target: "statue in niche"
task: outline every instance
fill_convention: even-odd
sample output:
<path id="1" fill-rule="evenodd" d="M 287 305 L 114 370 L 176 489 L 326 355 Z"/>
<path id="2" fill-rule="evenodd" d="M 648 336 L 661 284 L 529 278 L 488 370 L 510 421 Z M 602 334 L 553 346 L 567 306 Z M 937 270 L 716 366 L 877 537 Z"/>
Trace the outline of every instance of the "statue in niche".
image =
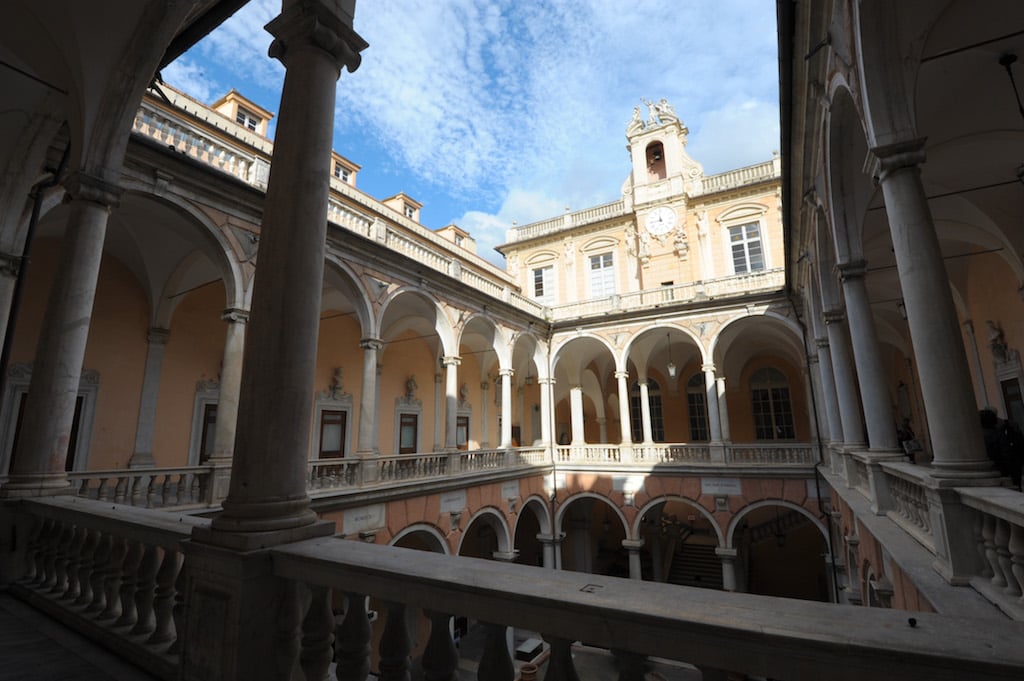
<path id="1" fill-rule="evenodd" d="M 519 264 L 518 255 L 513 253 L 509 257 L 507 263 L 507 270 L 509 275 L 514 279 L 518 279 L 519 271 Z"/>
<path id="2" fill-rule="evenodd" d="M 647 230 L 642 230 L 640 233 L 640 245 L 639 256 L 646 262 L 650 257 L 650 238 Z"/>
<path id="3" fill-rule="evenodd" d="M 680 259 L 685 259 L 688 254 L 689 246 L 686 240 L 686 235 L 681 227 L 677 229 L 673 243 L 676 254 Z"/>
<path id="4" fill-rule="evenodd" d="M 414 375 L 410 375 L 407 380 L 405 386 L 405 396 L 407 400 L 411 400 L 415 399 L 415 393 L 418 388 L 418 386 Z"/>
<path id="5" fill-rule="evenodd" d="M 988 328 L 988 336 L 990 348 L 994 359 L 998 362 L 1006 362 L 1009 358 L 1008 346 L 1005 340 L 1003 331 L 997 323 L 991 320 L 987 320 L 986 324 Z"/>
<path id="6" fill-rule="evenodd" d="M 342 367 L 336 367 L 333 373 L 331 382 L 328 389 L 328 395 L 333 400 L 337 400 L 343 393 L 343 371 Z"/>
<path id="7" fill-rule="evenodd" d="M 627 254 L 631 256 L 637 256 L 637 242 L 636 231 L 632 228 L 626 229 L 625 238 L 625 242 Z"/>
<path id="8" fill-rule="evenodd" d="M 468 385 L 465 381 L 460 385 L 459 392 L 459 398 L 461 403 L 466 403 L 468 399 L 469 390 L 468 389 Z"/>

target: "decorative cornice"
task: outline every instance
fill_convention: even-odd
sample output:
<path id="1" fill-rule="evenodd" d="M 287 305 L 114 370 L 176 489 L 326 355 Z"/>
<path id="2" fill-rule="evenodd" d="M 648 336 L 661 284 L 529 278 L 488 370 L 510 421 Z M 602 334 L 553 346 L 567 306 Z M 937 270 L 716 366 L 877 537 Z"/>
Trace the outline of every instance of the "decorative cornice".
<path id="1" fill-rule="evenodd" d="M 351 25 L 352 16 L 342 17 L 336 2 L 325 0 L 301 0 L 289 6 L 265 27 L 275 38 L 268 51 L 270 57 L 278 59 L 287 66 L 289 49 L 300 46 L 313 46 L 323 50 L 333 57 L 339 70 L 343 67 L 353 73 L 361 63 L 360 52 L 368 47 L 368 43 L 354 31 Z"/>
<path id="2" fill-rule="evenodd" d="M 884 182 L 890 174 L 902 169 L 915 168 L 926 161 L 926 154 L 924 150 L 926 139 L 924 137 L 872 148 L 871 153 L 879 160 L 879 181 Z"/>

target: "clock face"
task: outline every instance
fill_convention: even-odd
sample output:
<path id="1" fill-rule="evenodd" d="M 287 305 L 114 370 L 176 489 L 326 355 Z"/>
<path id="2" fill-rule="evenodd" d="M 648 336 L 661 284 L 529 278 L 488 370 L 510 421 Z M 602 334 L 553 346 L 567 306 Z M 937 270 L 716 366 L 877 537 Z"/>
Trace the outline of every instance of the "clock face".
<path id="1" fill-rule="evenodd" d="M 674 210 L 666 206 L 662 206 L 654 209 L 646 215 L 646 227 L 649 233 L 656 236 L 661 236 L 666 234 L 672 230 L 675 226 L 677 217 Z"/>

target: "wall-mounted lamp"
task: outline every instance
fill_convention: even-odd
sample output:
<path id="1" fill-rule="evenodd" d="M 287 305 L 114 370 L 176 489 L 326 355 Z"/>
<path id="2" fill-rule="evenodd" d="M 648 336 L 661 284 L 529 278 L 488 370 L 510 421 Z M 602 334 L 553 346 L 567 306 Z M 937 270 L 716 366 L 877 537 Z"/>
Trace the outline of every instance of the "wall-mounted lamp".
<path id="1" fill-rule="evenodd" d="M 677 369 L 676 365 L 672 362 L 671 353 L 671 349 L 670 336 L 668 332 L 666 334 L 666 341 L 668 349 L 668 362 L 667 367 L 668 374 L 670 378 L 675 378 L 677 374 Z"/>

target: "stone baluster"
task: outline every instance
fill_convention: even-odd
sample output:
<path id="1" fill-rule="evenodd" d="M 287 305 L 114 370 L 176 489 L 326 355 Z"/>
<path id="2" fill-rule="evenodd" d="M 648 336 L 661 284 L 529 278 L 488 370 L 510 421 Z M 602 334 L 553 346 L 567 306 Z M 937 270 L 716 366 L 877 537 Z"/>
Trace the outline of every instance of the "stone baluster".
<path id="1" fill-rule="evenodd" d="M 128 549 L 122 566 L 123 576 L 120 587 L 121 615 L 114 624 L 115 627 L 126 627 L 135 625 L 138 617 L 135 597 L 138 586 L 139 573 L 146 548 L 138 541 L 132 540 L 128 542 Z"/>
<path id="2" fill-rule="evenodd" d="M 571 654 L 571 641 L 541 634 L 550 647 L 550 656 L 548 662 L 548 668 L 543 681 L 580 681 L 575 669 Z"/>
<path id="3" fill-rule="evenodd" d="M 365 606 L 365 596 L 358 594 L 348 593 L 345 617 L 337 629 L 335 650 L 336 674 L 338 681 L 366 681 L 370 669 L 371 641 L 371 629 Z"/>
<path id="4" fill-rule="evenodd" d="M 1013 523 L 1010 527 L 1010 536 L 1008 545 L 1011 561 L 1011 565 L 1010 570 L 1016 584 L 1014 595 L 1020 596 L 1017 603 L 1019 605 L 1024 605 L 1024 528 Z"/>
<path id="5" fill-rule="evenodd" d="M 996 519 L 992 516 L 986 515 L 983 522 L 982 533 L 985 556 L 988 565 L 992 573 L 990 580 L 991 584 L 996 587 L 1005 587 L 1006 583 L 999 562 L 994 539 L 996 532 Z"/>
<path id="6" fill-rule="evenodd" d="M 1004 584 L 1003 592 L 1012 596 L 1019 596 L 1021 592 L 1016 583 L 1012 570 L 1012 564 L 1009 547 L 1010 535 L 1010 525 L 1005 519 L 997 518 L 994 538 L 995 548 L 999 565 L 1002 573 Z"/>
<path id="7" fill-rule="evenodd" d="M 55 520 L 45 537 L 45 542 L 43 546 L 43 556 L 41 576 L 38 586 L 44 590 L 51 588 L 56 582 L 56 565 L 59 543 L 59 539 L 64 530 L 64 526 Z"/>
<path id="8" fill-rule="evenodd" d="M 160 566 L 160 554 L 156 546 L 146 544 L 143 551 L 143 556 L 136 575 L 135 603 L 137 614 L 136 622 L 129 634 L 136 635 L 149 634 L 155 630 L 156 624 L 154 606 L 157 573 Z"/>
<path id="9" fill-rule="evenodd" d="M 106 592 L 104 588 L 104 581 L 113 549 L 113 538 L 111 534 L 106 532 L 100 532 L 100 538 L 93 557 L 93 569 L 89 578 L 92 597 L 84 611 L 88 613 L 100 613 L 106 608 Z"/>
<path id="10" fill-rule="evenodd" d="M 484 649 L 478 667 L 477 678 L 481 681 L 512 681 L 515 675 L 514 667 L 509 653 L 506 635 L 507 626 L 499 624 L 483 623 L 486 634 Z"/>
<path id="11" fill-rule="evenodd" d="M 174 585 L 175 591 L 172 612 L 172 616 L 175 632 L 175 637 L 167 651 L 168 654 L 175 655 L 179 654 L 181 650 L 182 640 L 185 627 L 185 613 L 186 609 L 185 598 L 185 592 L 187 585 L 187 572 L 183 557 L 182 565 L 179 568 L 177 577 Z"/>
<path id="12" fill-rule="evenodd" d="M 387 607 L 387 621 L 379 644 L 380 662 L 379 681 L 410 681 L 409 658 L 411 643 L 405 620 L 405 605 L 398 603 L 390 603 Z"/>
<path id="13" fill-rule="evenodd" d="M 43 540 L 49 521 L 40 517 L 33 517 L 28 532 L 28 536 L 23 566 L 24 572 L 23 581 L 30 586 L 36 582 L 41 571 L 41 566 L 40 562 L 42 554 Z"/>
<path id="14" fill-rule="evenodd" d="M 296 678 L 296 667 L 301 647 L 301 634 L 303 614 L 303 605 L 298 583 L 289 581 L 278 588 L 277 608 L 272 621 L 274 650 L 272 659 L 276 672 L 276 678 L 283 679 Z"/>
<path id="15" fill-rule="evenodd" d="M 114 502 L 119 504 L 124 503 L 128 495 L 128 487 L 130 479 L 128 476 L 118 476 L 114 491 Z"/>
<path id="16" fill-rule="evenodd" d="M 71 557 L 71 550 L 76 533 L 73 524 L 67 523 L 63 527 L 57 541 L 55 558 L 54 563 L 54 583 L 50 589 L 50 593 L 59 594 L 63 593 L 67 587 L 67 570 Z"/>
<path id="17" fill-rule="evenodd" d="M 128 552 L 128 544 L 125 538 L 118 536 L 113 539 L 113 545 L 106 568 L 103 572 L 103 587 L 105 594 L 106 606 L 97 618 L 101 620 L 115 619 L 120 616 L 122 609 L 120 595 L 120 588 L 123 577 L 123 570 L 124 562 Z"/>
<path id="18" fill-rule="evenodd" d="M 329 677 L 328 671 L 332 656 L 335 623 L 331 605 L 331 590 L 325 587 L 311 586 L 311 601 L 302 626 L 303 631 L 300 662 L 306 681 L 327 681 Z"/>
<path id="19" fill-rule="evenodd" d="M 177 551 L 165 548 L 162 561 L 156 575 L 155 591 L 153 601 L 153 610 L 155 617 L 155 628 L 146 642 L 153 645 L 172 641 L 175 635 L 174 630 L 173 615 L 175 584 L 179 566 L 179 555 Z"/>
<path id="20" fill-rule="evenodd" d="M 422 658 L 423 675 L 425 681 L 457 681 L 458 653 L 449 631 L 449 623 L 451 615 L 429 611 L 428 616 L 431 622 L 431 631 Z"/>
<path id="21" fill-rule="evenodd" d="M 101 538 L 100 532 L 93 529 L 87 529 L 88 535 L 85 540 L 81 553 L 81 560 L 78 570 L 77 578 L 79 587 L 77 597 L 73 602 L 73 606 L 84 606 L 90 603 L 93 597 L 92 577 L 95 567 L 95 557 Z"/>
<path id="22" fill-rule="evenodd" d="M 73 601 L 79 594 L 80 590 L 79 579 L 79 571 L 82 561 L 82 553 L 88 534 L 87 528 L 80 526 L 76 528 L 75 535 L 69 549 L 70 560 L 67 565 L 66 571 L 67 577 L 66 587 L 60 597 L 61 600 L 68 600 Z"/>
<path id="23" fill-rule="evenodd" d="M 986 579 L 990 579 L 993 575 L 987 559 L 984 532 L 984 525 L 987 517 L 981 513 L 976 513 L 974 519 L 972 526 L 975 542 L 981 568 L 981 576 Z"/>

